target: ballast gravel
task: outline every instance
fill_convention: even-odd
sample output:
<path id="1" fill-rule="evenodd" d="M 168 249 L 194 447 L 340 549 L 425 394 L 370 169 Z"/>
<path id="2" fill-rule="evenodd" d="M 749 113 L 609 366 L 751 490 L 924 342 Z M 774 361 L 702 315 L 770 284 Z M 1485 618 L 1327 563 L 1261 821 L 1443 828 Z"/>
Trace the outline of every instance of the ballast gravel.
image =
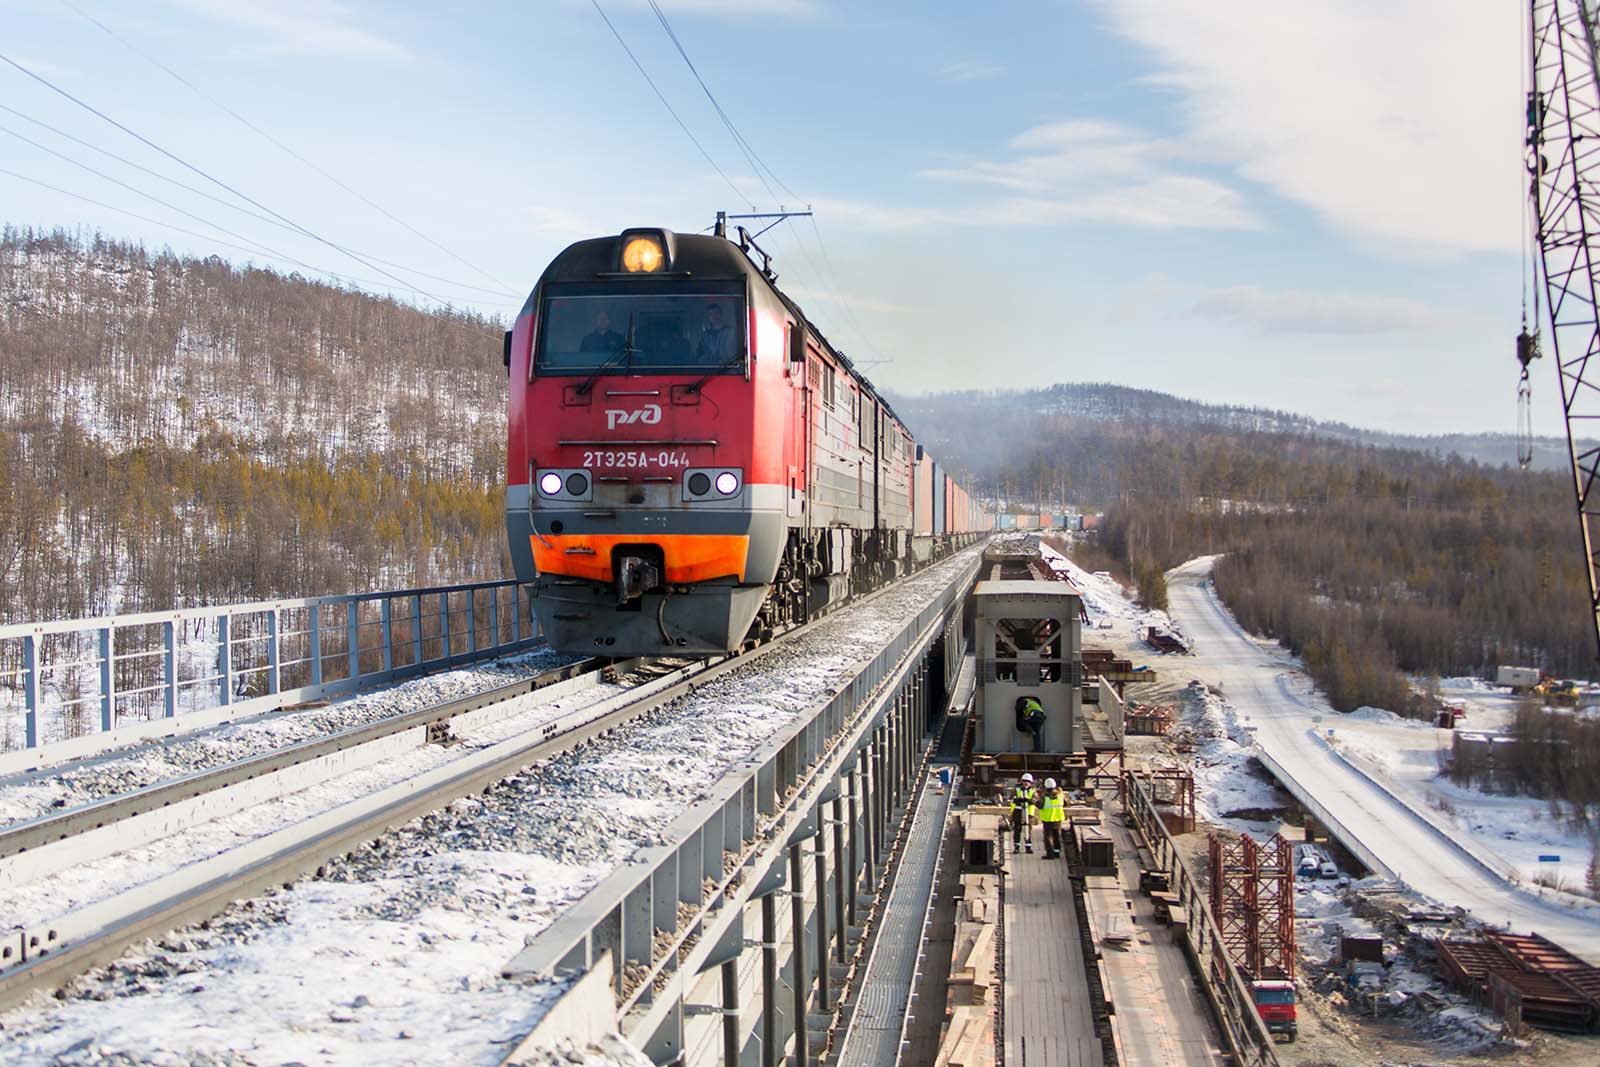
<path id="1" fill-rule="evenodd" d="M 495 1064 L 563 991 L 557 984 L 502 980 L 499 970 L 524 944 L 642 846 L 659 842 L 665 827 L 729 769 L 834 690 L 973 560 L 970 551 L 838 614 L 753 661 L 613 732 L 405 826 L 284 891 L 234 905 L 212 922 L 175 932 L 77 980 L 56 1002 L 41 997 L 0 1018 L 0 1064 L 45 1062 L 152 1064 Z M 581 1063 L 631 1063 L 622 1044 L 610 1049 L 572 1050 Z"/>
<path id="2" fill-rule="evenodd" d="M 463 698 L 539 674 L 583 658 L 547 649 L 538 649 L 477 665 L 416 679 L 320 707 L 273 713 L 148 743 L 29 774 L 0 779 L 0 827 L 210 769 L 312 738 L 318 738 L 445 701 Z"/>

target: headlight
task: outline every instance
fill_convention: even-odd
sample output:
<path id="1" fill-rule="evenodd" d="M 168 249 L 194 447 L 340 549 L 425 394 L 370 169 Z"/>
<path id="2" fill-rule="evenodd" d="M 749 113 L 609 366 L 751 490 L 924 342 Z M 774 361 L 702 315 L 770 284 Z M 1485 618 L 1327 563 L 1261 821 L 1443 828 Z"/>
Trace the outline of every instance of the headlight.
<path id="1" fill-rule="evenodd" d="M 540 499 L 551 502 L 587 501 L 592 498 L 593 486 L 590 473 L 584 470 L 556 468 L 536 471 L 536 482 Z"/>
<path id="2" fill-rule="evenodd" d="M 682 497 L 685 502 L 710 502 L 733 497 L 739 493 L 743 485 L 743 469 L 734 467 L 711 467 L 685 470 L 682 477 Z"/>
<path id="3" fill-rule="evenodd" d="M 623 270 L 627 272 L 654 272 L 660 269 L 665 260 L 665 254 L 660 241 L 656 237 L 636 236 L 628 239 L 624 246 L 621 259 Z"/>

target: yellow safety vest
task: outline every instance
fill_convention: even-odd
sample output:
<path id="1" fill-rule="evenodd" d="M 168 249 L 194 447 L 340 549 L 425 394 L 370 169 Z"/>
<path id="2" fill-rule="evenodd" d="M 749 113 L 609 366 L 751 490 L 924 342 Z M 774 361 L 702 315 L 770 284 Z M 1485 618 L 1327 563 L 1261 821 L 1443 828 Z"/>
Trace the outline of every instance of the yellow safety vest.
<path id="1" fill-rule="evenodd" d="M 1059 792 L 1053 796 L 1046 794 L 1039 803 L 1039 818 L 1042 823 L 1056 823 L 1064 821 L 1064 809 L 1065 797 Z"/>
<path id="2" fill-rule="evenodd" d="M 1013 811 L 1026 807 L 1029 818 L 1035 815 L 1038 798 L 1037 790 L 1018 787 L 1014 792 L 1012 803 Z"/>

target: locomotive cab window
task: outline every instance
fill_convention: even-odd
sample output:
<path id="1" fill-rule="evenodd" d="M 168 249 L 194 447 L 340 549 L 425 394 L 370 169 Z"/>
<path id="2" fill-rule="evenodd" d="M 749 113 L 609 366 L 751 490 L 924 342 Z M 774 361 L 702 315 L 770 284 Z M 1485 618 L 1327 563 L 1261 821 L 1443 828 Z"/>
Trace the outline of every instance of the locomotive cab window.
<path id="1" fill-rule="evenodd" d="M 553 293 L 545 298 L 534 367 L 537 374 L 645 373 L 743 373 L 747 348 L 745 302 L 741 295 L 706 293 Z"/>

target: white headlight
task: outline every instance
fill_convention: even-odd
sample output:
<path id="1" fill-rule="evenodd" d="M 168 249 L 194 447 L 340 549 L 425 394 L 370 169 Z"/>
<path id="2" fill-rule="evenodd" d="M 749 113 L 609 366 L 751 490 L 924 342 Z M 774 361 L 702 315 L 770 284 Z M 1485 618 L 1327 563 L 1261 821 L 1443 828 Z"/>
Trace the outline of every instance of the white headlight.
<path id="1" fill-rule="evenodd" d="M 724 471 L 718 475 L 715 481 L 715 485 L 718 492 L 725 496 L 734 494 L 739 486 L 738 476 L 731 472 Z"/>
<path id="2" fill-rule="evenodd" d="M 561 476 L 554 472 L 546 472 L 540 479 L 539 485 L 541 492 L 548 496 L 553 496 L 559 494 L 563 484 Z"/>

